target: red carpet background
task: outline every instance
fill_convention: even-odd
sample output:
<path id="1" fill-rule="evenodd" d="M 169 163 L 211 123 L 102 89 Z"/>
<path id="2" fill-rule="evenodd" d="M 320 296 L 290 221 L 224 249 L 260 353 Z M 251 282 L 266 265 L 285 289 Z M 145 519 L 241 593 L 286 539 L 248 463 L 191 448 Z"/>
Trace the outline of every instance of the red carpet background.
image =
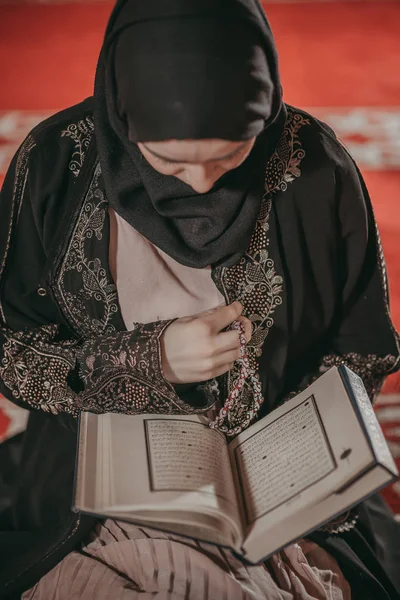
<path id="1" fill-rule="evenodd" d="M 395 325 L 400 328 L 400 28 L 400 2 L 362 1 L 355 2 L 273 2 L 264 4 L 274 30 L 279 52 L 285 101 L 308 110 L 330 124 L 346 144 L 361 167 L 370 191 L 383 242 L 388 267 L 392 309 Z M 29 130 L 39 121 L 48 115 L 91 95 L 95 65 L 106 21 L 112 5 L 109 0 L 80 2 L 76 0 L 67 3 L 55 0 L 44 3 L 24 1 L 5 2 L 0 0 L 0 182 L 17 147 Z M 378 405 L 377 412 L 400 467 L 400 378 L 395 376 L 389 379 Z M 24 427 L 26 414 L 0 399 L 0 440 Z M 400 514 L 400 484 L 396 483 L 385 495 Z"/>

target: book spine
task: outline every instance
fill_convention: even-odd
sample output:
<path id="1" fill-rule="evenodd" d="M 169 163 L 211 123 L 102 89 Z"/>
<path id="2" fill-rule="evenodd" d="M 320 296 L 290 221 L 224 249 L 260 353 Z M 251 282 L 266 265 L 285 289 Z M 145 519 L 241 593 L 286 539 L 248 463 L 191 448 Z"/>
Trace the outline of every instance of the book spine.
<path id="1" fill-rule="evenodd" d="M 84 423 L 86 415 L 82 415 L 81 411 L 78 417 L 78 423 L 77 442 L 75 458 L 75 470 L 73 490 L 73 498 L 72 507 L 71 507 L 74 512 L 79 512 L 77 505 L 82 496 L 82 479 L 83 475 L 82 471 L 83 447 L 83 441 L 85 425 Z"/>
<path id="2" fill-rule="evenodd" d="M 338 369 L 344 383 L 350 395 L 351 400 L 368 439 L 377 462 L 390 471 L 394 476 L 398 476 L 398 471 L 383 433 L 377 418 L 370 399 L 361 378 L 356 374 L 345 366 L 341 365 Z"/>

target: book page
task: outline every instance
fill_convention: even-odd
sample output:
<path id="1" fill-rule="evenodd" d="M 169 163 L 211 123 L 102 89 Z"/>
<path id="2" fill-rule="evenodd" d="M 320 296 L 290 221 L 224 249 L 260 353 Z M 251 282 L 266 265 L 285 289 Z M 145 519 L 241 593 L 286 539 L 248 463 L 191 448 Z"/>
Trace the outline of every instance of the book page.
<path id="1" fill-rule="evenodd" d="M 228 451 L 224 437 L 204 424 L 182 421 L 178 418 L 171 420 L 149 418 L 144 422 L 149 465 L 150 487 L 151 491 L 195 491 L 199 494 L 206 495 L 215 495 L 223 499 L 228 503 L 235 505 L 235 491 L 231 469 L 226 467 L 229 463 Z"/>
<path id="2" fill-rule="evenodd" d="M 254 563 L 265 560 L 272 554 L 296 540 L 305 537 L 314 529 L 320 527 L 328 521 L 335 519 L 352 507 L 393 480 L 389 472 L 382 467 L 377 466 L 366 472 L 359 479 L 343 493 L 328 495 L 316 503 L 306 505 L 299 511 L 295 511 L 286 515 L 284 522 L 271 520 L 267 530 L 260 526 L 254 526 L 244 545 L 246 559 Z M 263 523 L 261 519 L 257 524 Z"/>
<path id="3" fill-rule="evenodd" d="M 266 425 L 234 448 L 234 455 L 244 504 L 247 523 L 249 525 L 325 477 L 335 469 L 336 464 L 320 418 L 314 397 L 310 396 L 298 405 Z"/>
<path id="4" fill-rule="evenodd" d="M 376 466 L 376 460 L 371 450 L 365 430 L 360 419 L 359 411 L 355 410 L 347 388 L 338 369 L 333 366 L 305 390 L 283 404 L 255 423 L 228 444 L 235 484 L 242 501 L 243 522 L 247 522 L 244 551 L 257 560 L 292 541 L 300 533 L 305 534 L 303 519 L 304 511 L 309 511 L 308 530 L 321 524 L 321 517 L 317 508 L 323 504 L 328 511 L 323 518 L 327 520 L 340 512 L 351 495 L 351 490 L 358 490 L 358 480 Z M 326 504 L 329 497 L 333 501 Z"/>
<path id="5" fill-rule="evenodd" d="M 196 514 L 207 515 L 229 524 L 232 533 L 229 541 L 242 539 L 243 530 L 237 502 L 227 445 L 223 435 L 209 427 L 205 418 L 197 415 L 189 416 L 137 415 L 130 416 L 113 413 L 109 413 L 85 418 L 90 424 L 89 430 L 96 429 L 97 461 L 86 461 L 83 471 L 93 474 L 90 478 L 91 485 L 101 482 L 101 490 L 109 480 L 110 490 L 105 490 L 103 501 L 90 506 L 87 501 L 92 498 L 90 493 L 82 494 L 79 509 L 106 514 L 117 511 L 138 514 L 146 510 L 155 510 L 162 522 L 165 511 L 175 511 L 177 524 L 183 514 L 193 513 L 192 523 L 196 524 Z M 110 477 L 104 478 L 103 470 L 109 472 Z M 96 438 L 88 435 L 88 440 Z"/>

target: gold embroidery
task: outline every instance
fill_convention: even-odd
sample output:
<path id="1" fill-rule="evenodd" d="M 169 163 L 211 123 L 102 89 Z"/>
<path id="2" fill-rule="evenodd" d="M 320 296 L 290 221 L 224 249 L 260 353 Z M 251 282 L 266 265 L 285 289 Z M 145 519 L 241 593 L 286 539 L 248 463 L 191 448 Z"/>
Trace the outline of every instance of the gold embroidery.
<path id="1" fill-rule="evenodd" d="M 258 372 L 257 358 L 261 356 L 263 344 L 274 322 L 273 313 L 282 304 L 283 278 L 276 273 L 274 261 L 268 251 L 269 241 L 268 236 L 270 215 L 273 195 L 277 192 L 285 192 L 289 184 L 301 175 L 300 165 L 305 153 L 298 138 L 298 131 L 310 122 L 302 116 L 289 108 L 285 128 L 275 152 L 268 162 L 266 170 L 265 190 L 258 219 L 247 252 L 233 267 L 218 267 L 213 274 L 214 280 L 228 304 L 238 299 L 243 305 L 243 314 L 253 322 L 252 340 L 247 344 L 250 366 Z M 245 419 L 247 413 L 253 407 L 254 399 L 252 389 L 246 384 L 236 405 L 227 416 L 227 428 L 232 429 Z M 228 394 L 239 375 L 240 366 L 236 363 L 228 375 Z"/>
<path id="2" fill-rule="evenodd" d="M 69 372 L 74 368 L 76 361 L 73 348 L 77 341 L 61 341 L 54 345 L 53 340 L 60 328 L 56 325 L 48 325 L 35 330 L 18 332 L 11 332 L 3 331 L 5 341 L 3 348 L 2 366 L 0 370 L 0 374 L 4 383 L 11 391 L 14 398 L 21 400 L 31 407 L 56 414 L 62 411 L 75 415 L 79 414 L 76 404 L 76 394 L 67 388 L 66 383 Z"/>
<path id="3" fill-rule="evenodd" d="M 9 226 L 5 248 L 5 250 L 0 267 L 0 279 L 2 277 L 11 243 L 11 239 L 12 233 L 18 219 L 24 197 L 25 189 L 29 171 L 28 162 L 31 150 L 35 147 L 36 144 L 33 138 L 29 135 L 21 146 L 16 163 L 14 184 L 12 201 L 11 206 L 11 213 L 9 217 Z M 5 317 L 0 298 L 0 312 L 3 322 L 5 322 Z"/>
<path id="4" fill-rule="evenodd" d="M 111 323 L 111 316 L 118 311 L 117 295 L 114 283 L 109 278 L 106 270 L 98 257 L 90 261 L 84 244 L 94 236 L 99 240 L 102 240 L 103 230 L 108 202 L 98 184 L 101 172 L 99 163 L 95 169 L 92 181 L 83 203 L 64 258 L 61 264 L 55 289 L 56 296 L 64 312 L 77 332 L 97 335 L 115 331 L 115 327 Z M 81 275 L 82 286 L 76 294 L 67 289 L 67 277 Z M 95 318 L 91 315 L 88 301 L 92 299 L 96 300 L 102 308 L 103 314 L 101 318 Z"/>
<path id="5" fill-rule="evenodd" d="M 1 331 L 4 338 L 0 375 L 15 399 L 19 399 L 30 407 L 57 415 L 62 411 L 77 417 L 80 409 L 99 413 L 108 412 L 118 412 L 126 414 L 136 414 L 142 412 L 169 414 L 188 414 L 207 411 L 215 402 L 218 396 L 215 381 L 205 383 L 201 386 L 202 400 L 201 406 L 192 405 L 182 400 L 176 393 L 173 386 L 164 379 L 161 370 L 160 337 L 170 321 L 147 324 L 136 324 L 135 330 L 127 332 L 117 332 L 105 336 L 88 339 L 81 347 L 78 340 L 58 340 L 59 325 L 48 325 L 32 330 L 12 332 L 3 327 Z M 68 386 L 68 376 L 79 364 L 81 377 L 85 384 L 85 390 L 77 394 Z"/>
<path id="6" fill-rule="evenodd" d="M 85 118 L 69 125 L 66 129 L 61 132 L 61 137 L 70 137 L 75 143 L 75 151 L 73 152 L 71 160 L 69 164 L 69 168 L 77 178 L 83 165 L 86 150 L 89 146 L 94 129 L 94 124 L 92 119 L 90 116 L 86 116 Z"/>
<path id="7" fill-rule="evenodd" d="M 145 412 L 168 414 L 187 414 L 206 411 L 216 399 L 209 394 L 204 395 L 208 401 L 206 406 L 202 406 L 200 410 L 181 400 L 170 383 L 163 378 L 161 367 L 161 353 L 159 340 L 163 332 L 171 321 L 163 321 L 158 323 L 142 324 L 137 323 L 132 331 L 118 332 L 108 336 L 86 341 L 78 352 L 78 360 L 80 364 L 80 375 L 85 384 L 85 391 L 79 395 L 78 400 L 80 408 L 94 412 L 120 412 L 126 414 Z"/>
<path id="8" fill-rule="evenodd" d="M 358 353 L 352 352 L 341 355 L 332 354 L 324 356 L 322 360 L 322 364 L 320 369 L 320 373 L 328 369 L 333 366 L 338 366 L 343 364 L 357 374 L 362 380 L 372 402 L 379 392 L 383 384 L 385 377 L 391 372 L 398 362 L 398 358 L 392 355 L 381 356 L 374 354 L 362 355 Z"/>
<path id="9" fill-rule="evenodd" d="M 310 120 L 288 107 L 288 114 L 285 128 L 279 141 L 277 148 L 267 164 L 265 185 L 267 193 L 272 193 L 278 191 L 286 191 L 288 184 L 292 182 L 301 175 L 300 165 L 305 156 L 305 152 L 302 147 L 298 134 L 301 128 L 310 124 Z"/>

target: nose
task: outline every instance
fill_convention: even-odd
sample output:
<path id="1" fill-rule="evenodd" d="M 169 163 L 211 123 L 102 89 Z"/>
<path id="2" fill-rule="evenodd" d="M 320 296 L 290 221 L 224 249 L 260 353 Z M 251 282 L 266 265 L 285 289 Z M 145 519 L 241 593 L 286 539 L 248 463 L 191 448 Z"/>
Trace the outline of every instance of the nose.
<path id="1" fill-rule="evenodd" d="M 211 166 L 207 165 L 192 165 L 186 168 L 186 180 L 188 184 L 192 187 L 192 189 L 198 193 L 206 193 L 211 189 L 218 178 L 218 175 L 215 168 Z"/>

